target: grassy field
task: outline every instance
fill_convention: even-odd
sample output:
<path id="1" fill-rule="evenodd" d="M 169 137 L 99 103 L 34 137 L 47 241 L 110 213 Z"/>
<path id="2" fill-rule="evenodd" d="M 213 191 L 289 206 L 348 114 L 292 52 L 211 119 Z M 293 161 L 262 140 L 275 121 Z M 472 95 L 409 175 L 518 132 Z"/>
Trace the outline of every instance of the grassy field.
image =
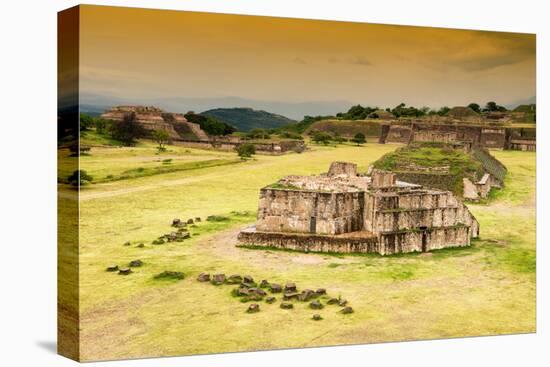
<path id="1" fill-rule="evenodd" d="M 364 146 L 316 147 L 305 153 L 280 156 L 259 156 L 249 161 L 138 177 L 86 186 L 80 194 L 80 260 L 81 360 L 144 357 L 344 344 L 526 332 L 535 331 L 535 154 L 526 152 L 493 152 L 510 169 L 505 189 L 495 195 L 489 203 L 470 206 L 481 224 L 481 238 L 470 248 L 390 257 L 349 255 L 343 256 L 246 249 L 235 247 L 235 237 L 241 227 L 254 222 L 259 189 L 288 174 L 315 174 L 326 171 L 331 161 L 341 160 L 357 162 L 361 170 L 398 146 L 369 144 Z M 330 296 L 343 296 L 356 311 L 349 315 L 339 314 L 335 305 L 319 311 L 310 310 L 305 303 L 296 304 L 293 310 L 281 310 L 277 303 L 270 305 L 262 302 L 260 313 L 246 314 L 247 305 L 232 297 L 230 285 L 218 286 L 196 282 L 195 277 L 202 271 L 249 274 L 255 278 L 278 282 L 295 281 L 300 289 L 325 287 Z M 233 159 L 236 154 L 194 150 L 170 152 L 157 156 L 151 146 L 131 148 L 92 149 L 90 156 L 82 159 L 80 167 L 99 177 L 122 172 L 170 157 L 189 163 L 213 159 Z M 203 221 L 191 229 L 192 237 L 184 242 L 152 245 L 154 238 L 171 231 L 171 218 L 186 218 L 202 217 Z M 106 272 L 105 268 L 112 263 L 121 266 L 140 258 L 145 264 L 127 276 Z M 154 280 L 155 275 L 167 270 L 184 272 L 185 280 Z M 208 223 L 204 219 L 210 215 L 224 215 L 229 220 Z M 312 313 L 322 314 L 323 321 L 311 321 Z"/>

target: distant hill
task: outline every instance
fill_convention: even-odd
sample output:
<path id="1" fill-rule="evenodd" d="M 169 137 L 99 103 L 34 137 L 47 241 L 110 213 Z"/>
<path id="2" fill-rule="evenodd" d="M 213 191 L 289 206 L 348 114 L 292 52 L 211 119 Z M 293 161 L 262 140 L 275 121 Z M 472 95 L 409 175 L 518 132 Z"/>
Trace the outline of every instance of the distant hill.
<path id="1" fill-rule="evenodd" d="M 202 112 L 201 115 L 210 116 L 227 123 L 238 128 L 239 131 L 249 131 L 256 128 L 262 128 L 266 129 L 277 128 L 290 123 L 295 123 L 295 121 L 284 116 L 260 110 L 255 110 L 251 108 L 217 108 Z"/>

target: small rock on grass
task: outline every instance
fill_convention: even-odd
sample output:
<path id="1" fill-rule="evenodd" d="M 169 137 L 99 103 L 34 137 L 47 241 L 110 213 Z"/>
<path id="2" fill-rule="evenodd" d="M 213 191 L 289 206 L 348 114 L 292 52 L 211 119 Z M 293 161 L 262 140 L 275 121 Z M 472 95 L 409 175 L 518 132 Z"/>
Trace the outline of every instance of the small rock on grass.
<path id="1" fill-rule="evenodd" d="M 132 244 L 130 243 L 132 242 L 128 241 L 124 243 L 124 246 L 129 246 Z"/>
<path id="2" fill-rule="evenodd" d="M 130 268 L 121 268 L 120 270 L 119 268 L 119 273 L 117 274 L 122 275 L 128 275 L 133 272 L 132 271 Z"/>
<path id="3" fill-rule="evenodd" d="M 271 304 L 275 302 L 276 302 L 276 298 L 272 296 L 266 298 L 266 303 Z"/>
<path id="4" fill-rule="evenodd" d="M 136 246 L 138 248 L 144 248 L 145 247 L 144 243 L 141 243 Z"/>
<path id="5" fill-rule="evenodd" d="M 355 311 L 351 308 L 353 307 L 348 306 L 346 307 L 345 307 L 341 310 L 339 311 L 343 314 L 350 314 L 354 312 Z"/>
<path id="6" fill-rule="evenodd" d="M 238 284 L 242 282 L 242 278 L 241 276 L 237 274 L 232 274 L 234 275 L 230 275 L 227 280 L 227 283 L 232 284 Z"/>
<path id="7" fill-rule="evenodd" d="M 134 260 L 129 263 L 129 267 L 140 267 L 144 264 L 143 263 L 142 261 L 138 259 L 139 260 Z"/>
<path id="8" fill-rule="evenodd" d="M 326 289 L 322 288 L 319 288 L 314 292 L 318 295 L 325 295 L 326 293 Z"/>
<path id="9" fill-rule="evenodd" d="M 317 314 L 314 314 L 312 317 L 313 320 L 317 321 L 322 320 L 322 319 L 321 315 Z"/>
<path id="10" fill-rule="evenodd" d="M 251 304 L 250 304 L 247 310 L 247 313 L 255 313 L 260 311 L 260 307 L 259 304 L 255 303 Z"/>
<path id="11" fill-rule="evenodd" d="M 292 303 L 288 302 L 283 302 L 280 304 L 280 308 L 285 309 L 292 309 L 294 307 Z"/>
<path id="12" fill-rule="evenodd" d="M 260 288 L 268 288 L 270 285 L 268 281 L 264 279 L 264 281 L 263 279 L 260 283 Z"/>
<path id="13" fill-rule="evenodd" d="M 338 304 L 340 300 L 337 298 L 332 298 L 328 300 L 327 303 L 327 304 L 331 305 L 336 304 Z"/>
<path id="14" fill-rule="evenodd" d="M 271 292 L 274 293 L 278 293 L 282 292 L 282 286 L 278 284 L 274 283 L 271 283 L 269 287 Z"/>
<path id="15" fill-rule="evenodd" d="M 297 284 L 290 282 L 286 284 L 284 289 L 286 293 L 287 292 L 296 292 L 297 290 L 296 285 Z"/>
<path id="16" fill-rule="evenodd" d="M 226 278 L 225 274 L 214 274 L 212 280 L 212 284 L 216 285 L 220 285 L 224 283 L 226 279 Z"/>
<path id="17" fill-rule="evenodd" d="M 114 272 L 119 270 L 119 269 L 118 265 L 111 265 L 106 268 L 107 273 L 108 272 Z"/>
<path id="18" fill-rule="evenodd" d="M 339 300 L 338 305 L 342 307 L 347 305 L 348 301 L 344 299 L 340 299 L 342 300 Z"/>
<path id="19" fill-rule="evenodd" d="M 313 300 L 309 305 L 311 309 L 322 309 L 324 307 L 321 303 L 321 302 L 317 300 Z"/>
<path id="20" fill-rule="evenodd" d="M 200 282 L 206 282 L 210 281 L 210 274 L 206 273 L 202 273 L 198 275 L 197 280 Z"/>

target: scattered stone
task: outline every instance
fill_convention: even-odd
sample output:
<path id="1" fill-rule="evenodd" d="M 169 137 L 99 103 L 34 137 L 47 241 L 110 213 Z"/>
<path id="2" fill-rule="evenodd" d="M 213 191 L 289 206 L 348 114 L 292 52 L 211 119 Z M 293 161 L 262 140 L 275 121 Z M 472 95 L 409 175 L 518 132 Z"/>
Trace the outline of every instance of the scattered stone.
<path id="1" fill-rule="evenodd" d="M 246 275 L 243 278 L 243 282 L 246 283 L 254 284 L 254 280 L 252 276 Z"/>
<path id="2" fill-rule="evenodd" d="M 250 288 L 256 287 L 254 283 L 250 283 L 246 282 L 243 281 L 240 285 L 241 287 Z"/>
<path id="3" fill-rule="evenodd" d="M 296 292 L 297 290 L 295 283 L 287 283 L 284 288 L 285 292 Z"/>
<path id="4" fill-rule="evenodd" d="M 111 265 L 106 268 L 107 273 L 108 272 L 114 272 L 119 270 L 119 269 L 118 265 Z"/>
<path id="5" fill-rule="evenodd" d="M 200 273 L 197 278 L 198 281 L 201 282 L 206 282 L 210 281 L 210 274 L 206 273 Z"/>
<path id="6" fill-rule="evenodd" d="M 172 279 L 176 280 L 180 280 L 184 279 L 184 273 L 175 271 L 165 271 L 163 272 L 158 274 L 153 277 L 156 279 L 168 280 Z"/>
<path id="7" fill-rule="evenodd" d="M 332 298 L 328 300 L 327 303 L 327 304 L 331 305 L 334 304 L 338 304 L 340 300 L 337 298 Z"/>
<path id="8" fill-rule="evenodd" d="M 322 319 L 321 315 L 317 314 L 314 314 L 312 318 L 313 320 L 317 321 L 322 320 Z"/>
<path id="9" fill-rule="evenodd" d="M 138 259 L 139 260 L 134 260 L 130 262 L 128 266 L 131 267 L 140 267 L 144 264 L 143 263 L 142 261 Z"/>
<path id="10" fill-rule="evenodd" d="M 282 286 L 278 284 L 274 283 L 272 283 L 269 285 L 271 293 L 278 293 L 282 292 Z"/>
<path id="11" fill-rule="evenodd" d="M 194 223 L 193 218 L 192 220 L 191 218 L 187 220 L 187 224 L 193 224 Z"/>
<path id="12" fill-rule="evenodd" d="M 285 292 L 283 296 L 283 300 L 287 301 L 290 300 L 294 299 L 298 299 L 299 293 L 293 292 Z"/>
<path id="13" fill-rule="evenodd" d="M 355 311 L 351 308 L 353 307 L 348 306 L 346 307 L 344 307 L 340 312 L 343 314 L 349 314 L 354 312 Z"/>
<path id="14" fill-rule="evenodd" d="M 292 303 L 287 302 L 283 302 L 280 304 L 280 308 L 285 309 L 292 309 L 294 307 Z"/>
<path id="15" fill-rule="evenodd" d="M 310 306 L 311 309 L 322 309 L 324 307 L 319 300 L 315 300 L 311 302 L 309 306 Z"/>
<path id="16" fill-rule="evenodd" d="M 243 298 L 242 301 L 242 302 L 255 301 L 260 301 L 264 298 L 259 294 L 254 292 L 251 292 L 249 291 L 248 295 Z"/>
<path id="17" fill-rule="evenodd" d="M 263 290 L 259 288 L 249 288 L 249 292 L 252 292 L 259 295 L 263 297 L 267 295 L 267 293 Z"/>
<path id="18" fill-rule="evenodd" d="M 215 285 L 220 285 L 224 283 L 226 278 L 225 274 L 217 274 L 213 275 L 212 283 Z"/>
<path id="19" fill-rule="evenodd" d="M 138 248 L 144 248 L 145 247 L 144 243 L 141 243 L 136 246 Z"/>
<path id="20" fill-rule="evenodd" d="M 268 288 L 270 285 L 268 281 L 264 279 L 264 281 L 263 279 L 260 283 L 260 288 Z"/>
<path id="21" fill-rule="evenodd" d="M 315 293 L 320 296 L 321 295 L 325 295 L 326 293 L 326 289 L 322 288 L 320 288 L 316 290 Z"/>
<path id="22" fill-rule="evenodd" d="M 120 270 L 119 268 L 119 273 L 117 274 L 124 275 L 128 275 L 133 272 L 132 271 L 130 268 L 121 268 Z"/>
<path id="23" fill-rule="evenodd" d="M 301 301 L 306 302 L 315 297 L 316 295 L 316 294 L 313 290 L 307 289 L 305 290 L 304 290 L 299 294 L 298 299 Z"/>
<path id="24" fill-rule="evenodd" d="M 275 302 L 276 302 L 276 298 L 272 296 L 266 298 L 266 303 L 271 304 Z"/>
<path id="25" fill-rule="evenodd" d="M 132 242 L 128 241 L 124 243 L 124 246 L 129 246 L 132 244 L 130 243 Z"/>
<path id="26" fill-rule="evenodd" d="M 200 217 L 196 217 L 195 220 L 195 222 L 201 222 L 201 218 Z"/>
<path id="27" fill-rule="evenodd" d="M 155 245 L 160 245 L 165 243 L 164 239 L 160 238 L 158 239 L 153 241 L 152 244 Z"/>
<path id="28" fill-rule="evenodd" d="M 247 310 L 247 313 L 255 313 L 260 311 L 260 307 L 259 304 L 253 303 L 254 304 L 250 304 Z"/>
<path id="29" fill-rule="evenodd" d="M 346 306 L 347 302 L 348 301 L 344 299 L 340 299 L 342 300 L 339 300 L 338 305 L 342 307 L 345 306 Z"/>
<path id="30" fill-rule="evenodd" d="M 240 287 L 238 288 L 237 289 L 237 296 L 248 296 L 249 294 L 249 289 L 244 287 Z"/>
<path id="31" fill-rule="evenodd" d="M 242 282 L 242 277 L 240 276 L 241 275 L 235 274 L 228 277 L 227 282 L 229 284 L 238 284 Z"/>
<path id="32" fill-rule="evenodd" d="M 173 218 L 172 225 L 172 226 L 176 227 L 180 225 L 181 224 L 181 220 L 177 218 L 175 218 L 174 220 Z"/>

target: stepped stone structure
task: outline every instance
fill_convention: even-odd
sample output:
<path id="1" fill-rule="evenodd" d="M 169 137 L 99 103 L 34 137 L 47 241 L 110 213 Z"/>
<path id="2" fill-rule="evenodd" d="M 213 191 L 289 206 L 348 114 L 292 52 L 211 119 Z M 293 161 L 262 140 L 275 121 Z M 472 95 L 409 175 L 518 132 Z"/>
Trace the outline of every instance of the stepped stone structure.
<path id="1" fill-rule="evenodd" d="M 450 192 L 426 188 L 419 185 L 398 181 L 393 173 L 374 169 L 369 175 L 358 174 L 356 164 L 344 162 L 333 162 L 328 173 L 317 176 L 288 176 L 260 190 L 258 217 L 256 225 L 245 229 L 239 234 L 239 241 L 243 244 L 306 251 L 353 253 L 351 252 L 389 254 L 412 252 L 422 252 L 449 247 L 469 246 L 471 238 L 478 237 L 479 223 L 464 204 Z"/>
<path id="2" fill-rule="evenodd" d="M 166 112 L 159 108 L 152 106 L 115 106 L 103 113 L 101 117 L 108 120 L 118 121 L 122 121 L 127 114 L 135 113 L 136 119 L 147 131 L 151 132 L 158 129 L 166 130 L 169 134 L 171 139 L 176 140 L 181 140 L 182 136 L 176 131 L 182 128 L 189 132 L 194 138 L 193 140 L 208 141 L 209 139 L 208 135 L 202 130 L 198 124 L 189 122 L 182 113 L 174 113 Z"/>

